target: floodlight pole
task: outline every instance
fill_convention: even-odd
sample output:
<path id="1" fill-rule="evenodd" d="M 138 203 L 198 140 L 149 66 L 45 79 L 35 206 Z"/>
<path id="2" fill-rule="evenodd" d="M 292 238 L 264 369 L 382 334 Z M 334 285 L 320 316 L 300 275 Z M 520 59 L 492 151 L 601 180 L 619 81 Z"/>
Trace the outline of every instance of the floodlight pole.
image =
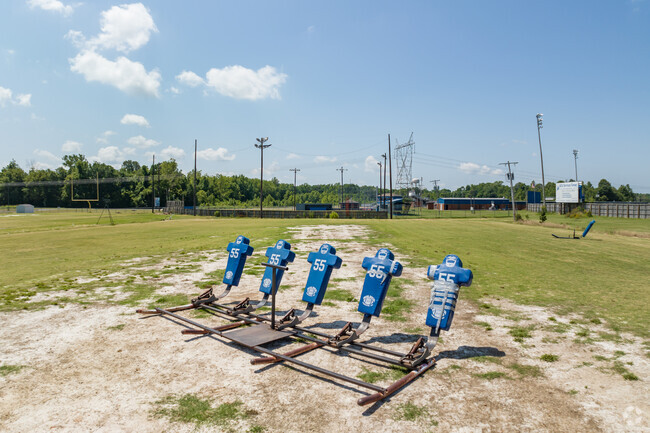
<path id="1" fill-rule="evenodd" d="M 514 165 L 518 164 L 518 162 L 512 162 L 508 161 L 505 163 L 501 163 L 498 165 L 507 165 L 508 167 L 508 172 L 506 176 L 509 179 L 510 183 L 511 192 L 511 196 L 513 211 L 513 220 L 516 221 L 516 208 L 514 196 L 513 182 L 513 178 L 514 178 L 513 174 L 511 171 L 511 164 Z"/>
<path id="2" fill-rule="evenodd" d="M 256 141 L 260 144 L 255 144 L 255 147 L 260 149 L 261 153 L 261 160 L 260 181 L 260 218 L 263 218 L 263 152 L 264 148 L 270 147 L 272 145 L 270 144 L 265 145 L 264 142 L 268 141 L 268 137 L 264 138 L 257 138 Z"/>
<path id="3" fill-rule="evenodd" d="M 542 183 L 543 187 L 542 190 L 542 194 L 543 206 L 546 207 L 545 192 L 545 183 L 544 176 L 543 159 L 541 139 L 541 135 L 540 131 L 543 126 L 542 121 L 543 123 L 543 114 L 539 113 L 536 116 L 537 120 L 538 138 L 539 142 L 540 154 L 541 165 Z"/>
<path id="4" fill-rule="evenodd" d="M 575 169 L 575 181 L 578 182 L 577 162 L 578 152 L 578 150 L 576 149 L 573 150 Z"/>
<path id="5" fill-rule="evenodd" d="M 348 170 L 346 169 L 344 169 L 342 165 L 341 168 L 335 170 L 342 172 L 341 173 L 341 177 L 340 196 L 340 204 L 342 210 L 343 208 L 343 172 Z"/>
<path id="6" fill-rule="evenodd" d="M 297 172 L 301 170 L 297 168 L 295 168 L 288 170 L 294 172 L 294 195 L 293 193 L 294 199 L 294 211 L 296 211 L 296 186 Z"/>
<path id="7" fill-rule="evenodd" d="M 194 162 L 194 172 L 193 193 L 193 216 L 196 216 L 196 181 L 197 173 L 196 175 L 197 165 L 197 139 L 195 139 L 195 143 Z"/>

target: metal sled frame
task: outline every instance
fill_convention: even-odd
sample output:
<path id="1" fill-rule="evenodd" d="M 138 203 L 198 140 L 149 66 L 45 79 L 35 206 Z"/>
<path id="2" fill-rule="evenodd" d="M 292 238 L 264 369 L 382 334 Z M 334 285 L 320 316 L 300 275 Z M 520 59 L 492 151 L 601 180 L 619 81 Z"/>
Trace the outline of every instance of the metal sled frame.
<path id="1" fill-rule="evenodd" d="M 278 269 L 286 271 L 287 267 L 263 263 L 265 266 L 273 268 L 272 277 L 271 318 L 248 313 L 238 318 L 228 313 L 229 307 L 215 303 L 202 302 L 185 309 L 198 308 L 207 310 L 229 319 L 237 318 L 242 320 L 215 328 L 206 326 L 188 318 L 175 314 L 184 306 L 167 309 L 154 308 L 154 314 L 167 315 L 199 329 L 182 330 L 182 334 L 213 334 L 245 346 L 268 356 L 251 360 L 251 364 L 267 364 L 285 361 L 315 372 L 374 391 L 374 393 L 357 399 L 357 405 L 364 405 L 376 402 L 389 396 L 424 373 L 436 363 L 435 357 L 427 359 L 432 347 L 421 337 L 406 354 L 354 341 L 368 327 L 370 320 L 364 316 L 364 320 L 357 329 L 353 329 L 350 322 L 335 336 L 294 325 L 290 330 L 280 330 L 275 318 L 276 273 Z M 293 357 L 317 348 L 328 348 L 332 354 L 341 350 L 353 354 L 394 365 L 405 367 L 411 371 L 403 377 L 387 387 L 383 387 L 373 384 L 301 361 Z M 292 337 L 298 337 L 311 343 L 283 354 L 261 347 L 266 343 Z M 232 331 L 230 329 L 239 327 L 243 324 L 252 324 L 253 326 Z M 335 338 L 342 334 L 345 338 Z M 313 334 L 324 339 L 312 337 Z"/>

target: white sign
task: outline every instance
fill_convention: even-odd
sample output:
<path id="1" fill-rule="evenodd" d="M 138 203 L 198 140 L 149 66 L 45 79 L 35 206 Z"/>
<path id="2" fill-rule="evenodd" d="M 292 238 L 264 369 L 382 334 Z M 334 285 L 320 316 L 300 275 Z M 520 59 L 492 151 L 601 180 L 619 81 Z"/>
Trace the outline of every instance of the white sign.
<path id="1" fill-rule="evenodd" d="M 581 182 L 568 182 L 564 183 L 556 183 L 556 202 L 561 203 L 580 203 L 580 197 L 579 191 Z"/>

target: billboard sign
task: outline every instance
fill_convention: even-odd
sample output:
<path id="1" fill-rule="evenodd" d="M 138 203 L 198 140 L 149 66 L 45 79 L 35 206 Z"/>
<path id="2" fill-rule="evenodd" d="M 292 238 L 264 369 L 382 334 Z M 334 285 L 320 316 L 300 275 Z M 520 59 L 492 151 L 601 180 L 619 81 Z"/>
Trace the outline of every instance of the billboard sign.
<path id="1" fill-rule="evenodd" d="M 556 183 L 556 202 L 561 203 L 580 203 L 580 196 L 581 182 L 566 182 L 564 183 Z"/>

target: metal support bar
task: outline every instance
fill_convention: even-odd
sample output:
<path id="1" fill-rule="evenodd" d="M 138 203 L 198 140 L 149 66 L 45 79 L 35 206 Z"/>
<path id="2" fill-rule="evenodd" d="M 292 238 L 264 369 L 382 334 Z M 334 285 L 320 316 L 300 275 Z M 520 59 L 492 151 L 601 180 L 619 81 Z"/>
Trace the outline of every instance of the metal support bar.
<path id="1" fill-rule="evenodd" d="M 357 404 L 361 406 L 376 402 L 389 396 L 424 373 L 427 370 L 435 364 L 436 360 L 433 357 L 429 362 L 410 372 L 406 375 L 392 384 L 384 390 L 357 400 Z"/>
<path id="2" fill-rule="evenodd" d="M 303 367 L 334 378 L 376 391 L 379 393 L 385 393 L 387 389 L 360 380 L 309 364 L 296 359 L 279 354 L 259 346 L 253 346 L 252 349 L 262 353 L 265 353 L 271 356 L 276 357 Z M 157 312 L 169 315 L 177 319 L 193 325 L 204 330 L 230 340 L 235 341 L 227 337 L 228 335 L 213 328 L 208 327 L 195 321 L 160 308 L 156 308 Z"/>

